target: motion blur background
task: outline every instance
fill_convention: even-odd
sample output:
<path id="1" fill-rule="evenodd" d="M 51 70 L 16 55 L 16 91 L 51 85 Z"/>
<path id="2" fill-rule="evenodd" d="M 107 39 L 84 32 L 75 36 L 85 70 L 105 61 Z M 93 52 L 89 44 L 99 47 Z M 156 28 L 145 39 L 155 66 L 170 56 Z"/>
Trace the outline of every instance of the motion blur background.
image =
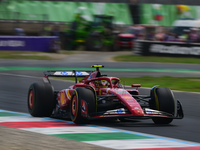
<path id="1" fill-rule="evenodd" d="M 152 1 L 144 0 L 0 0 L 0 36 L 55 36 L 59 37 L 59 49 L 67 50 L 78 49 L 80 45 L 87 45 L 87 40 L 91 36 L 90 32 L 94 33 L 94 29 L 102 32 L 101 37 L 97 41 L 106 41 L 102 44 L 96 44 L 100 49 L 87 47 L 86 50 L 101 50 L 103 49 L 101 45 L 117 46 L 117 50 L 126 49 L 131 49 L 134 45 L 134 41 L 138 39 L 163 41 L 188 42 L 199 43 L 199 30 L 200 24 L 198 19 L 200 18 L 199 7 L 200 2 L 193 0 L 189 1 L 185 0 L 171 0 L 167 1 L 163 0 L 150 0 Z M 94 23 L 103 23 L 100 21 L 95 19 L 95 15 L 108 16 L 112 16 L 110 23 L 113 26 L 106 26 L 101 24 L 101 28 L 96 26 L 94 28 Z M 81 25 L 77 25 L 77 23 L 75 28 L 73 22 L 77 22 L 77 14 L 79 14 L 84 21 Z M 177 23 L 175 22 L 181 20 L 187 20 L 186 24 Z M 2 41 L 0 50 L 6 50 Z M 105 50 L 116 50 L 116 48 L 109 47 Z M 136 27 L 135 31 L 128 30 L 132 27 Z M 195 31 L 195 41 L 189 35 L 193 36 Z M 119 35 L 123 33 L 127 33 L 132 35 Z M 193 23 L 194 19 L 199 22 Z M 185 35 L 187 29 L 187 38 Z M 47 46 L 51 47 L 51 43 Z M 92 31 L 87 28 L 92 28 Z M 139 30 L 137 26 L 141 27 Z M 112 37 L 111 35 L 107 33 L 112 33 Z M 96 41 L 92 44 L 95 45 Z M 179 28 L 175 30 L 174 28 Z"/>

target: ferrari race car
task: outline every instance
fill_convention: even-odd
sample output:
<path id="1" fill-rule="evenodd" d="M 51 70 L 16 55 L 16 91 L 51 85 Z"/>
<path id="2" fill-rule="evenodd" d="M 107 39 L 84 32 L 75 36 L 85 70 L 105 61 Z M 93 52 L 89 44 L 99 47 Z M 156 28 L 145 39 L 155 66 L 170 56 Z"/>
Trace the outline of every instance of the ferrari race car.
<path id="1" fill-rule="evenodd" d="M 33 83 L 30 87 L 28 93 L 28 109 L 30 114 L 35 117 L 51 117 L 56 115 L 61 114 L 65 117 L 69 117 L 75 123 L 85 123 L 90 120 L 94 119 L 107 118 L 115 118 L 121 120 L 129 118 L 133 119 L 137 118 L 151 118 L 155 124 L 167 124 L 171 123 L 173 119 L 182 119 L 184 115 L 183 112 L 181 103 L 177 100 L 175 100 L 172 91 L 168 88 L 162 88 L 155 85 L 150 91 L 150 95 L 140 95 L 138 89 L 140 86 L 140 84 L 132 84 L 132 88 L 127 89 L 126 87 L 122 85 L 120 79 L 116 77 L 107 77 L 106 75 L 102 75 L 99 69 L 104 66 L 100 65 L 94 65 L 90 67 L 96 68 L 96 70 L 89 73 L 86 71 L 50 71 L 44 72 L 44 76 L 43 81 L 45 82 L 41 84 L 37 83 Z M 54 91 L 54 89 L 50 82 L 49 77 L 75 77 L 75 84 L 67 88 L 60 91 Z M 78 83 L 77 81 L 77 77 L 83 77 Z"/>

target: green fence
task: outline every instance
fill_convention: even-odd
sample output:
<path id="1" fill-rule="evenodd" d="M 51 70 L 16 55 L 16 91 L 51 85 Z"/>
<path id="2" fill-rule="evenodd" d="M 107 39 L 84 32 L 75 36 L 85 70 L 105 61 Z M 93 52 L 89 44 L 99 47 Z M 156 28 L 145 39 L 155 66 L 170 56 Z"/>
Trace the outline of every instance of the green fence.
<path id="1" fill-rule="evenodd" d="M 0 15 L 0 19 L 29 20 L 33 20 L 44 21 L 45 17 L 43 16 L 49 16 L 45 18 L 48 20 L 46 21 L 63 22 L 71 22 L 74 20 L 74 16 L 78 9 L 83 8 L 83 12 L 84 16 L 91 20 L 92 20 L 93 15 L 98 14 L 100 14 L 113 15 L 115 19 L 114 22 L 120 24 L 133 24 L 129 10 L 128 4 L 118 3 L 97 3 L 75 2 L 71 2 L 57 1 L 59 2 L 51 1 L 35 1 L 15 0 L 11 0 L 6 3 L 1 2 L 0 5 L 0 11 L 3 12 L 7 12 L 5 13 L 1 13 Z"/>

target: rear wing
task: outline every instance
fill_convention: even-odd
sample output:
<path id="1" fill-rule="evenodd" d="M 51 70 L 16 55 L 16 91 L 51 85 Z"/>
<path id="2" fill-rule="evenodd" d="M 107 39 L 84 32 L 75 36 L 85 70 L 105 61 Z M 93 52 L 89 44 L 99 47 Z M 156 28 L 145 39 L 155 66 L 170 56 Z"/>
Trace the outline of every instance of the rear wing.
<path id="1" fill-rule="evenodd" d="M 48 78 L 49 77 L 75 77 L 75 81 L 77 84 L 77 77 L 85 77 L 89 75 L 89 73 L 85 71 L 78 71 L 72 70 L 74 71 L 48 71 L 44 72 L 44 76 L 43 81 L 46 83 L 50 83 L 50 82 Z"/>

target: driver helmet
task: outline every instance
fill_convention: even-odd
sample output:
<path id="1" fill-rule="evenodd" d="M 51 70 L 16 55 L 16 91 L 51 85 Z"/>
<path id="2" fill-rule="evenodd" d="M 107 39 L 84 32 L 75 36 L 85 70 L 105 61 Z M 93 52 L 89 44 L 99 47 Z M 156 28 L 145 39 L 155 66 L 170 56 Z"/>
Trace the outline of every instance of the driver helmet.
<path id="1" fill-rule="evenodd" d="M 95 86 L 98 88 L 107 88 L 108 86 L 108 81 L 106 80 L 99 80 L 95 81 Z"/>

